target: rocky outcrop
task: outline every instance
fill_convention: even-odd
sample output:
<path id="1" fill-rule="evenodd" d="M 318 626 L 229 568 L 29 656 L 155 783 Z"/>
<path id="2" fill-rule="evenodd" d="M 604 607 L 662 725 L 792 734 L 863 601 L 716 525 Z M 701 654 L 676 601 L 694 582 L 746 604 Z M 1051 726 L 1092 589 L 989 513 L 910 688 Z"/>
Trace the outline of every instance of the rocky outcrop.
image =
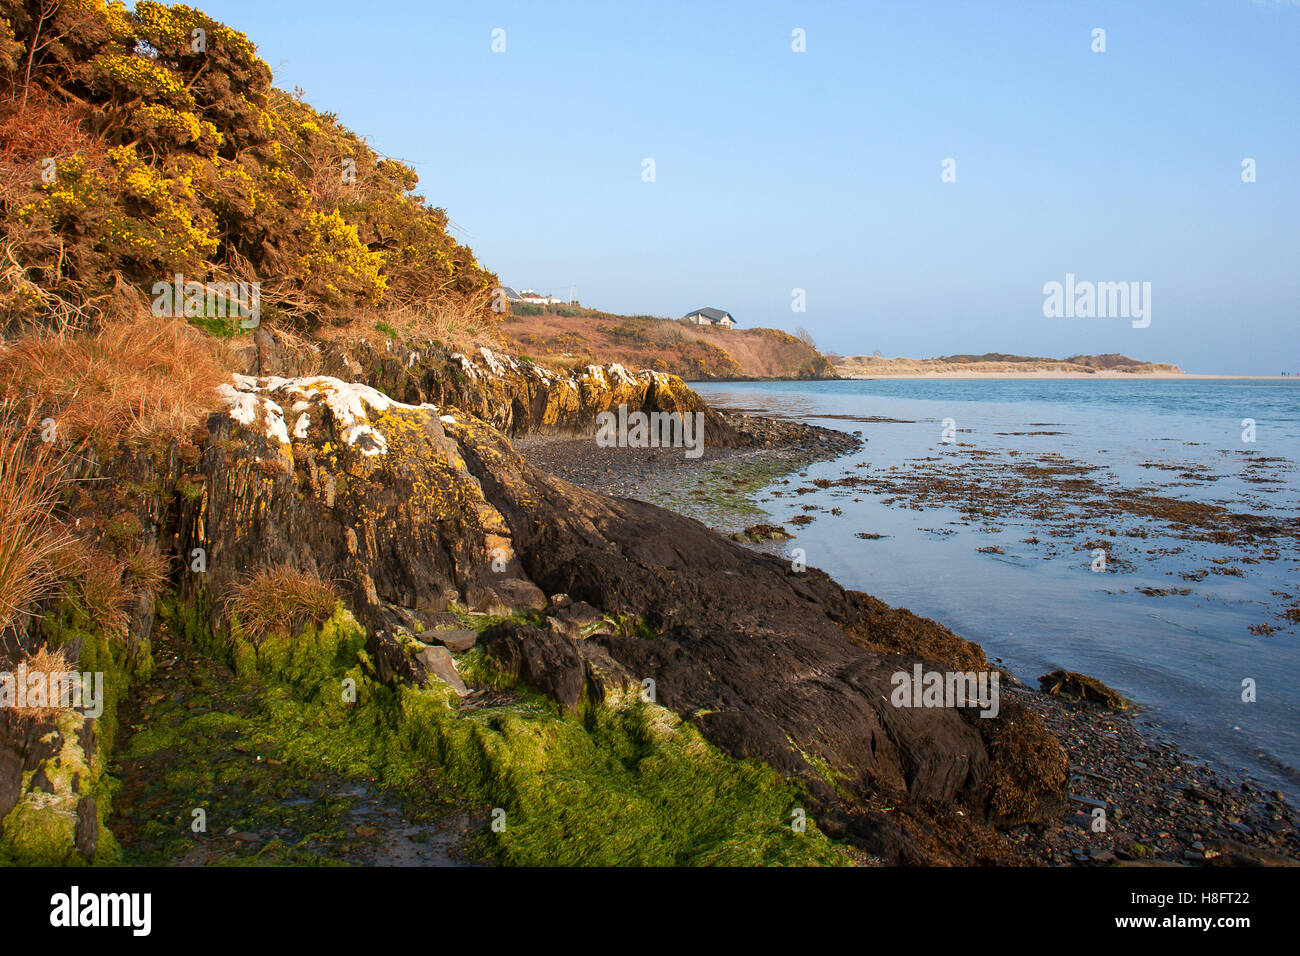
<path id="1" fill-rule="evenodd" d="M 454 405 L 508 435 L 531 433 L 585 435 L 594 434 L 596 414 L 626 405 L 629 411 L 702 413 L 709 443 L 719 448 L 746 445 L 753 441 L 711 408 L 676 375 L 646 370 L 633 372 L 616 363 L 589 366 L 573 372 L 557 371 L 483 347 L 465 354 L 430 341 L 420 346 L 390 340 L 382 349 L 367 341 L 322 344 L 319 351 L 292 353 L 277 346 L 268 333 L 262 332 L 244 352 L 246 371 L 253 376 L 301 376 L 318 372 L 347 381 L 361 382 L 407 404 Z"/>
<path id="2" fill-rule="evenodd" d="M 1063 792 L 1065 765 L 1059 746 L 1030 713 L 1010 709 L 994 720 L 959 707 L 898 707 L 890 703 L 894 675 L 920 666 L 973 671 L 984 666 L 983 652 L 937 625 L 841 588 L 819 570 L 796 571 L 786 562 L 733 544 L 694 521 L 643 503 L 593 494 L 543 474 L 522 461 L 499 430 L 460 408 L 431 402 L 401 403 L 374 389 L 329 378 L 239 378 L 224 391 L 228 410 L 213 417 L 201 461 L 205 493 L 184 508 L 180 521 L 182 555 L 201 550 L 208 559 L 204 575 L 190 575 L 186 588 L 219 592 L 262 563 L 287 561 L 338 583 L 392 676 L 421 677 L 437 670 L 422 619 L 444 614 L 451 603 L 486 610 L 538 606 L 541 593 L 571 596 L 555 603 L 547 628 L 514 623 L 487 631 L 481 639 L 488 661 L 573 709 L 615 690 L 652 686 L 656 701 L 697 725 L 709 740 L 735 757 L 754 757 L 805 781 L 825 815 L 843 820 L 846 835 L 895 858 L 970 861 L 972 843 L 935 822 L 958 808 L 976 822 L 1032 818 L 1055 811 Z M 933 832 L 923 848 L 898 824 L 850 825 L 903 804 Z M 564 612 L 581 601 L 621 627 L 592 627 Z M 1028 752 L 1040 757 L 1026 766 L 1009 766 Z"/>
<path id="3" fill-rule="evenodd" d="M 545 600 L 523 577 L 506 522 L 467 470 L 457 444 L 443 431 L 455 418 L 431 404 L 405 405 L 369 387 L 326 377 L 290 379 L 239 377 L 223 390 L 228 410 L 212 417 L 207 444 L 197 467 L 203 481 L 203 495 L 182 505 L 179 548 L 183 556 L 202 556 L 182 582 L 182 593 L 205 591 L 220 598 L 256 567 L 268 562 L 313 571 L 340 587 L 357 616 L 379 640 L 415 634 L 456 600 L 472 610 L 508 612 L 510 606 Z"/>
<path id="4" fill-rule="evenodd" d="M 986 669 L 983 652 L 940 626 L 838 586 L 820 570 L 797 572 L 785 561 L 738 546 L 692 521 L 643 503 L 594 495 L 540 474 L 519 459 L 499 436 L 452 427 L 470 469 L 513 528 L 525 572 L 546 591 L 561 591 L 614 615 L 636 615 L 643 622 L 643 636 L 598 635 L 588 638 L 638 680 L 653 679 L 660 703 L 695 722 L 710 740 L 735 756 L 760 758 L 782 771 L 802 776 L 823 799 L 850 812 L 883 800 L 960 804 L 978 818 L 992 820 L 1029 819 L 1057 812 L 1063 795 L 1066 766 L 1063 751 L 1033 715 L 1010 706 L 1001 719 L 979 718 L 971 709 L 894 707 L 890 702 L 893 676 L 920 663 L 928 669 L 969 671 Z M 1028 766 L 1013 766 L 1008 761 L 1041 750 Z"/>

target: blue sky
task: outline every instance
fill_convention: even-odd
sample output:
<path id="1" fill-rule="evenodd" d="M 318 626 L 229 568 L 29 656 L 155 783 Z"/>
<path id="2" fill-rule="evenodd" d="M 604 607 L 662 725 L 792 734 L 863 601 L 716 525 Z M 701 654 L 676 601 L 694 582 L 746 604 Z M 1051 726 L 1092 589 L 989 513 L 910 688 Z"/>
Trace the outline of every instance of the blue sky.
<path id="1" fill-rule="evenodd" d="M 744 327 L 808 328 L 824 351 L 917 356 L 992 351 L 1047 355 L 1117 351 L 1199 372 L 1269 374 L 1300 369 L 1300 3 L 1244 0 L 1121 3 L 579 2 L 478 3 L 197 0 L 197 6 L 250 36 L 284 88 L 302 87 L 313 106 L 334 112 L 378 150 L 414 165 L 428 200 L 445 207 L 479 257 L 504 283 L 564 294 L 575 284 L 582 304 L 618 312 L 678 315 L 705 304 L 728 309 Z M 1151 282 L 1151 326 L 1136 330 L 1127 319 L 1044 318 L 1042 286 L 1069 273 L 1081 280 Z M 1256 160 L 1257 182 L 1241 182 L 1242 159 Z M 795 288 L 806 289 L 806 313 L 791 311 Z M 1092 52 L 1094 28 L 1106 30 L 1106 53 Z M 806 53 L 790 49 L 795 28 L 806 31 Z M 955 160 L 956 182 L 941 182 L 941 163 Z M 505 53 L 491 51 L 496 28 L 505 30 Z M 655 182 L 642 181 L 646 158 L 655 162 Z"/>

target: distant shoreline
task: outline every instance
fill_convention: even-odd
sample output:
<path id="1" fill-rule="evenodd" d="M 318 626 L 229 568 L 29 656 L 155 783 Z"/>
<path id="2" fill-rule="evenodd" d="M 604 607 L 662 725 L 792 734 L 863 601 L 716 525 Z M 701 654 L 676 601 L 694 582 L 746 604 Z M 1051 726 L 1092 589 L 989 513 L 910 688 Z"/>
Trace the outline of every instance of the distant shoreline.
<path id="1" fill-rule="evenodd" d="M 1100 371 L 1091 373 L 1050 371 L 1029 372 L 983 372 L 965 371 L 961 372 L 899 373 L 882 372 L 838 375 L 824 378 L 759 377 L 697 378 L 683 379 L 688 386 L 736 383 L 782 382 L 791 383 L 837 381 L 905 380 L 1014 380 L 1031 379 L 1054 380 L 1119 380 L 1200 381 L 1213 380 L 1236 381 L 1279 381 L 1300 383 L 1300 376 L 1271 376 L 1192 373 L 1131 373 L 1111 371 Z"/>
<path id="2" fill-rule="evenodd" d="M 986 372 L 966 371 L 962 372 L 898 373 L 886 373 L 840 374 L 839 379 L 860 381 L 886 379 L 922 380 L 927 379 L 996 379 L 1125 380 L 1135 381 L 1150 380 L 1235 380 L 1300 382 L 1300 376 L 1270 376 L 1182 373 L 1141 373 L 1110 371 L 1084 372 L 1072 372 L 1040 370 L 1021 372 Z"/>
<path id="3" fill-rule="evenodd" d="M 1300 375 L 1246 375 L 1190 373 L 1171 363 L 1142 361 L 1116 353 L 1050 358 L 991 352 L 980 355 L 966 354 L 920 359 L 902 357 L 888 358 L 878 355 L 832 356 L 831 361 L 837 376 L 851 381 L 890 378 L 913 379 L 982 379 L 989 378 L 1016 379 L 1029 378 L 1069 380 L 1083 378 L 1102 379 L 1217 380 L 1300 380 Z"/>

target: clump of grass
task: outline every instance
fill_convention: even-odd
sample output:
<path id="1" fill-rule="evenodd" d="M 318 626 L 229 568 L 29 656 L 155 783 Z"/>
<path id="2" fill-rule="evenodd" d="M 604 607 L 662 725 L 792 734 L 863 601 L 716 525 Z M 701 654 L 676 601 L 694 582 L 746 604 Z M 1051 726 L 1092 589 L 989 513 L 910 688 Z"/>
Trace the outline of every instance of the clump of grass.
<path id="1" fill-rule="evenodd" d="M 338 598 L 337 589 L 314 572 L 298 570 L 285 563 L 261 569 L 235 588 L 224 600 L 227 615 L 237 617 L 244 636 L 255 644 L 273 634 L 287 635 L 295 633 L 307 623 L 318 624 L 328 619 L 334 611 Z"/>
<path id="2" fill-rule="evenodd" d="M 83 611 L 90 622 L 110 638 L 125 640 L 129 630 L 129 609 L 138 592 L 155 597 L 166 583 L 167 559 L 152 546 L 136 546 L 123 561 L 72 534 L 54 512 L 67 483 L 68 446 L 39 440 L 34 434 L 39 428 L 33 414 L 17 415 L 12 404 L 0 405 L 0 630 L 24 625 L 42 601 L 63 595 Z"/>
<path id="3" fill-rule="evenodd" d="M 47 688 L 58 687 L 58 681 L 53 678 L 57 675 L 64 675 L 73 670 L 60 649 L 51 650 L 48 646 L 43 646 L 34 653 L 27 654 L 20 665 L 25 671 L 28 682 L 33 674 L 43 675 L 43 685 Z M 14 705 L 11 710 L 20 721 L 41 721 L 53 719 L 67 708 L 59 704 L 58 700 L 50 700 L 47 694 L 45 705 L 25 703 L 21 706 Z"/>
<path id="4" fill-rule="evenodd" d="M 21 397 L 53 418 L 59 439 L 78 439 L 89 436 L 115 442 L 121 437 L 133 442 L 186 433 L 218 405 L 215 388 L 229 379 L 219 344 L 179 319 L 157 319 L 142 311 L 105 324 L 96 331 L 70 335 L 33 332 L 0 347 L 0 392 Z"/>
<path id="5" fill-rule="evenodd" d="M 138 516 L 132 512 L 127 511 L 115 515 L 108 519 L 104 531 L 105 537 L 115 545 L 123 547 L 140 535 L 142 526 Z"/>
<path id="6" fill-rule="evenodd" d="M 125 555 L 124 561 L 127 580 L 136 592 L 146 594 L 151 601 L 155 599 L 165 586 L 170 568 L 170 559 L 151 544 L 140 544 Z"/>
<path id="7" fill-rule="evenodd" d="M 204 489 L 204 484 L 201 477 L 193 477 L 188 475 L 183 477 L 177 485 L 177 492 L 188 502 L 194 503 L 201 499 Z"/>
<path id="8" fill-rule="evenodd" d="M 75 541 L 54 517 L 53 510 L 66 481 L 63 455 L 50 443 L 34 441 L 32 435 L 33 418 L 18 416 L 10 404 L 0 405 L 0 630 L 24 623 L 39 602 L 57 591 L 59 584 L 59 565 Z"/>
<path id="9" fill-rule="evenodd" d="M 324 326 L 318 331 L 321 337 L 327 339 L 346 339 L 361 338 L 382 344 L 383 339 L 404 339 L 414 342 L 430 341 L 444 343 L 455 349 L 466 350 L 482 345 L 501 347 L 502 343 L 497 318 L 487 309 L 491 302 L 491 291 L 470 295 L 435 294 L 427 298 L 408 301 L 396 299 L 386 302 L 376 317 L 344 324 Z"/>
<path id="10" fill-rule="evenodd" d="M 94 626 L 110 638 L 125 641 L 129 630 L 129 609 L 134 599 L 134 592 L 126 580 L 127 564 L 105 552 L 84 546 L 82 556 L 72 574 L 80 605 Z"/>

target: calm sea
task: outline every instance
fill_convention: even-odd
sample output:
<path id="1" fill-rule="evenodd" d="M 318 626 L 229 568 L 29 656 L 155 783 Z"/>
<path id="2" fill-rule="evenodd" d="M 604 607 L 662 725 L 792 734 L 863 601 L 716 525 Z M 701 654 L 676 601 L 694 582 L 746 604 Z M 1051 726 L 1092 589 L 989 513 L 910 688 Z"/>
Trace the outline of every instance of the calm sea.
<path id="1" fill-rule="evenodd" d="M 890 466 L 958 469 L 986 450 L 985 462 L 1040 460 L 1053 454 L 1099 467 L 1090 477 L 1104 483 L 1286 520 L 1300 513 L 1300 381 L 885 380 L 800 383 L 697 383 L 693 386 L 714 405 L 775 413 L 863 435 L 868 443 L 860 453 L 809 467 L 806 477 L 764 489 L 757 498 L 779 523 L 806 512 L 816 518 L 779 547 L 788 555 L 796 547 L 841 583 L 940 622 L 982 646 L 1027 684 L 1059 667 L 1094 675 L 1140 704 L 1156 733 L 1216 767 L 1300 799 L 1300 625 L 1286 621 L 1285 608 L 1300 601 L 1300 553 L 1294 536 L 1276 539 L 1277 558 L 1241 562 L 1260 553 L 1172 536 L 1169 526 L 1146 521 L 1147 538 L 1116 538 L 1119 561 L 1097 574 L 1082 531 L 1078 541 L 1051 539 L 1049 548 L 1024 543 L 1026 538 L 1048 539 L 1031 514 L 1007 514 L 991 532 L 946 505 L 914 510 L 903 497 L 861 488 L 789 494 L 817 479 L 886 473 Z M 1190 590 L 1190 594 L 1146 595 L 1138 588 Z M 1255 682 L 1256 701 L 1242 701 L 1244 679 Z M 1244 419 L 1254 421 L 1254 442 L 1243 441 Z M 942 442 L 944 425 L 956 428 L 956 443 Z M 859 533 L 885 536 L 864 541 Z"/>

